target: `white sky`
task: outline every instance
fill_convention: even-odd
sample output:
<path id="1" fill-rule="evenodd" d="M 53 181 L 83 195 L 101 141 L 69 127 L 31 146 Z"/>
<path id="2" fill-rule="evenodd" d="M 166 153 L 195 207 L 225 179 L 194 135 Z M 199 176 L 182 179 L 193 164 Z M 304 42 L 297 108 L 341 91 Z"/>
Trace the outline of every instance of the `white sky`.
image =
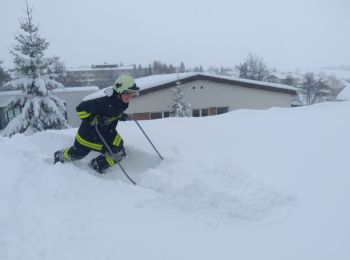
<path id="1" fill-rule="evenodd" d="M 315 69 L 328 66 L 350 65 L 350 14 L 350 0 L 246 0 L 242 1 L 228 0 L 205 1 L 201 0 L 179 0 L 175 1 L 157 0 L 138 1 L 134 0 L 50 0 L 27 0 L 34 8 L 34 22 L 40 25 L 41 35 L 51 42 L 47 54 L 60 56 L 67 66 L 76 66 L 106 63 L 139 64 L 146 65 L 154 60 L 177 65 L 182 61 L 188 66 L 234 66 L 243 60 L 249 52 L 259 55 L 266 61 L 268 66 L 284 70 L 292 70 L 298 67 L 304 69 Z M 19 31 L 18 18 L 24 15 L 23 9 L 25 0 L 1 0 L 0 9 L 0 60 L 4 60 L 5 66 L 11 66 L 12 60 L 8 48 L 15 43 L 14 34 Z"/>

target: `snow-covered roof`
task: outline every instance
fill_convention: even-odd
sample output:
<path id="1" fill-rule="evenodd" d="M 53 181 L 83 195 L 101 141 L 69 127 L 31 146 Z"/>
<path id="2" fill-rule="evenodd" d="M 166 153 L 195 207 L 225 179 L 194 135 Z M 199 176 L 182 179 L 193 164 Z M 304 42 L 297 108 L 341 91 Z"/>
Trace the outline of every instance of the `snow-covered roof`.
<path id="1" fill-rule="evenodd" d="M 168 74 L 154 75 L 136 79 L 136 83 L 140 88 L 142 92 L 146 90 L 150 90 L 153 88 L 162 86 L 176 82 L 178 80 L 183 81 L 202 80 L 200 79 L 218 81 L 222 82 L 237 85 L 241 85 L 249 87 L 261 87 L 262 89 L 266 89 L 279 91 L 292 92 L 296 92 L 296 88 L 291 86 L 281 84 L 266 82 L 251 80 L 244 79 L 230 76 L 223 76 L 214 74 L 206 73 L 195 73 L 191 72 L 191 73 Z"/>
<path id="2" fill-rule="evenodd" d="M 87 86 L 85 87 L 72 87 L 58 88 L 53 90 L 53 92 L 71 92 L 88 91 L 95 91 L 99 90 L 99 87 L 95 86 Z M 0 91 L 0 96 L 14 96 L 19 95 L 23 92 L 19 90 L 14 90 L 12 91 Z"/>
<path id="3" fill-rule="evenodd" d="M 98 87 L 94 86 L 88 86 L 84 87 L 69 87 L 54 89 L 53 92 L 59 93 L 66 92 L 70 92 L 93 91 L 98 91 L 99 89 Z M 19 90 L 15 90 L 13 91 L 1 91 L 0 94 L 0 107 L 3 107 L 7 105 L 9 98 L 10 98 L 22 95 L 23 92 Z"/>
<path id="4" fill-rule="evenodd" d="M 220 80 L 226 83 L 251 87 L 261 87 L 261 89 L 265 89 L 285 92 L 289 93 L 296 94 L 296 88 L 291 86 L 281 84 L 273 83 L 251 80 L 244 79 L 228 76 L 223 76 L 214 74 L 206 73 L 199 73 L 189 72 L 187 73 L 181 73 L 165 74 L 153 75 L 145 77 L 135 79 L 137 85 L 140 89 L 141 94 L 144 93 L 151 92 L 155 87 L 156 89 L 169 87 L 174 84 L 178 81 L 188 81 L 204 79 L 205 80 Z M 105 91 L 109 91 L 113 86 L 108 87 L 100 90 L 85 97 L 84 100 L 87 100 L 100 97 L 105 95 Z"/>
<path id="5" fill-rule="evenodd" d="M 88 91 L 95 91 L 99 90 L 99 87 L 95 86 L 87 86 L 83 87 L 67 87 L 59 89 L 55 89 L 52 91 L 57 92 L 71 92 Z"/>
<path id="6" fill-rule="evenodd" d="M 70 72 L 88 71 L 108 70 L 132 70 L 134 67 L 131 65 L 124 65 L 126 66 L 110 67 L 69 67 L 65 69 Z"/>
<path id="7" fill-rule="evenodd" d="M 350 102 L 350 83 L 347 83 L 343 90 L 340 92 L 337 98 L 340 100 L 349 100 Z"/>

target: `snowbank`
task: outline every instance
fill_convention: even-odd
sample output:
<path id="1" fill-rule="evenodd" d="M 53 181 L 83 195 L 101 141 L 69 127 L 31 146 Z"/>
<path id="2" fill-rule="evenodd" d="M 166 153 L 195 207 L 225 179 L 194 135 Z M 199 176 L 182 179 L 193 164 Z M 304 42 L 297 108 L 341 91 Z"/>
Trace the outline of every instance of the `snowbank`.
<path id="1" fill-rule="evenodd" d="M 2 165 L 0 188 L 0 259 L 191 259 L 341 259 L 348 259 L 350 255 L 350 174 L 349 154 L 350 148 L 350 124 L 347 119 L 350 112 L 350 102 L 340 102 L 297 108 L 275 108 L 263 111 L 242 110 L 213 117 L 201 118 L 174 118 L 139 122 L 165 158 L 161 162 L 134 122 L 119 123 L 118 129 L 125 140 L 128 157 L 122 164 L 139 185 L 133 187 L 117 168 L 112 169 L 105 175 L 95 174 L 86 164 L 97 154 L 91 153 L 80 162 L 52 165 L 53 151 L 72 145 L 76 129 L 44 132 L 29 136 L 17 135 L 12 138 L 1 138 L 0 160 Z"/>

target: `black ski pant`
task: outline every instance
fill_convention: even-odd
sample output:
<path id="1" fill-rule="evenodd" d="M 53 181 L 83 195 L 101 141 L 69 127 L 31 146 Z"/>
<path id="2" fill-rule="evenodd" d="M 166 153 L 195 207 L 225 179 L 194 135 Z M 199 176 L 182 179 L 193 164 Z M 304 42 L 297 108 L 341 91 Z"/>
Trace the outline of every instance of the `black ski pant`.
<path id="1" fill-rule="evenodd" d="M 65 160 L 70 161 L 80 160 L 81 159 L 87 156 L 90 152 L 94 150 L 81 144 L 76 140 L 75 139 L 74 145 L 64 150 L 64 156 Z M 105 147 L 103 147 L 101 152 L 102 154 L 92 160 L 96 160 L 99 165 L 100 169 L 104 169 L 108 168 L 116 163 L 110 156 L 108 152 L 107 153 Z"/>

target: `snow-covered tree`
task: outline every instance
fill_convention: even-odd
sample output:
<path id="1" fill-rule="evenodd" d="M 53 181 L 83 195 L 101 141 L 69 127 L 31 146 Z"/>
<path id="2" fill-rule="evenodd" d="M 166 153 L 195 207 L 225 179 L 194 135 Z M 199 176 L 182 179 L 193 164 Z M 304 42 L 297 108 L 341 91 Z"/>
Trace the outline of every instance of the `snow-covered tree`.
<path id="1" fill-rule="evenodd" d="M 9 102 L 7 109 L 16 109 L 22 112 L 10 122 L 4 131 L 4 136 L 11 136 L 17 133 L 42 131 L 48 129 L 61 129 L 67 127 L 67 122 L 65 118 L 66 109 L 63 101 L 53 94 L 52 90 L 58 88 L 65 88 L 62 84 L 56 81 L 50 71 L 52 71 L 52 65 L 57 61 L 57 57 L 53 58 L 47 58 L 43 55 L 49 44 L 46 40 L 39 35 L 39 27 L 33 24 L 32 9 L 27 4 L 24 18 L 20 20 L 20 27 L 21 31 L 15 37 L 16 43 L 11 50 L 12 56 L 13 54 L 16 73 L 16 78 L 5 85 L 15 90 L 21 90 L 23 94 Z"/>
<path id="2" fill-rule="evenodd" d="M 240 79 L 241 78 L 248 79 L 261 81 L 265 79 L 268 76 L 269 72 L 265 63 L 262 58 L 258 56 L 251 53 L 247 56 L 247 57 L 244 61 L 244 62 L 236 66 L 237 71 L 238 70 Z"/>
<path id="3" fill-rule="evenodd" d="M 326 83 L 327 77 L 323 74 L 321 74 L 317 76 L 316 77 L 314 73 L 311 72 L 304 74 L 301 85 L 297 87 L 299 88 L 299 89 L 298 93 L 300 101 L 305 105 L 310 105 L 321 102 L 326 101 L 328 96 L 330 95 L 330 89 L 328 85 Z"/>
<path id="4" fill-rule="evenodd" d="M 346 85 L 346 82 L 337 78 L 335 75 L 332 75 L 327 77 L 326 84 L 329 88 L 330 94 L 327 98 L 327 101 L 336 101 L 337 99 L 338 94 L 341 92 Z"/>
<path id="5" fill-rule="evenodd" d="M 183 86 L 178 80 L 176 86 L 173 90 L 172 88 L 173 97 L 172 104 L 170 107 L 170 116 L 173 117 L 187 117 L 191 116 L 191 105 L 184 100 L 184 91 Z"/>

